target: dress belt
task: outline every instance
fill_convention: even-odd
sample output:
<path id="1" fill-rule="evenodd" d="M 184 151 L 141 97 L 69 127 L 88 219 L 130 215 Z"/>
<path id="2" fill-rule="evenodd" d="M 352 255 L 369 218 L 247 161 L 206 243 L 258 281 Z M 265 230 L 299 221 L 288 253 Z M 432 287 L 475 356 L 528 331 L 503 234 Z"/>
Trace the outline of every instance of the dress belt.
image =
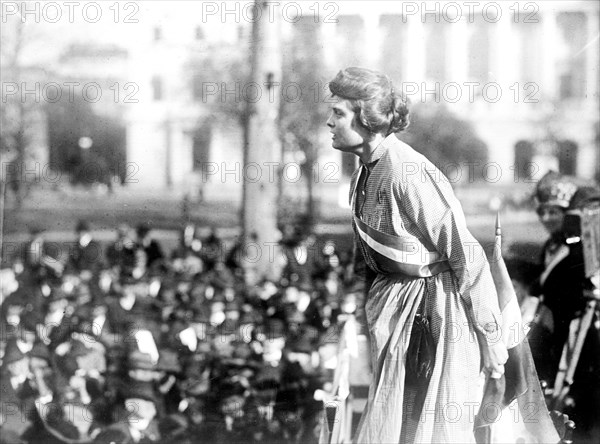
<path id="1" fill-rule="evenodd" d="M 400 237 L 383 233 L 367 225 L 359 217 L 354 216 L 356 230 L 362 243 L 380 270 L 374 270 L 380 273 L 382 269 L 385 274 L 396 274 L 414 277 L 429 277 L 451 269 L 448 261 L 435 251 L 430 251 L 415 237 L 404 236 Z"/>

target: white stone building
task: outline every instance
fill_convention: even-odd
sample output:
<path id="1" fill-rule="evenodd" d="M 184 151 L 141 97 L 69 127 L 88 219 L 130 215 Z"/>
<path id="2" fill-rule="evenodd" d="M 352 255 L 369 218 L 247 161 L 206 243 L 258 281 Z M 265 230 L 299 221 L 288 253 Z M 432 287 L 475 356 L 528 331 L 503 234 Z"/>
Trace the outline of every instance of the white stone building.
<path id="1" fill-rule="evenodd" d="M 515 181 L 515 163 L 521 170 L 533 162 L 532 175 L 554 167 L 589 179 L 599 174 L 599 3 L 587 1 L 505 2 L 448 2 L 342 1 L 338 2 L 282 2 L 271 11 L 282 23 L 284 38 L 293 37 L 295 21 L 299 11 L 322 24 L 318 38 L 323 47 L 327 69 L 324 78 L 330 78 L 342 66 L 359 65 L 381 69 L 400 83 L 413 102 L 441 102 L 462 117 L 472 122 L 480 138 L 488 145 L 489 159 L 502 171 L 498 183 Z M 198 87 L 190 73 L 190 60 L 218 41 L 230 46 L 249 41 L 251 33 L 251 2 L 140 2 L 136 12 L 137 24 L 106 24 L 104 32 L 90 32 L 90 24 L 84 24 L 70 34 L 75 40 L 82 31 L 96 46 L 119 46 L 118 57 L 91 56 L 87 58 L 66 57 L 57 69 L 63 76 L 94 79 L 109 89 L 118 83 L 119 100 L 108 94 L 111 104 L 104 100 L 94 105 L 102 113 L 117 115 L 126 127 L 126 162 L 136 168 L 134 181 L 127 184 L 133 189 L 158 190 L 167 189 L 194 196 L 202 186 L 207 198 L 222 196 L 237 200 L 241 195 L 242 130 L 235 120 L 220 118 L 208 124 L 212 111 L 200 98 L 197 88 L 219 79 L 201 79 Z M 342 166 L 340 155 L 330 148 L 325 125 L 320 169 L 330 161 Z M 338 188 L 343 197 L 351 168 L 343 167 L 334 185 L 320 183 L 330 192 Z M 517 172 L 520 181 L 526 171 Z M 554 143 L 562 140 L 560 150 Z"/>

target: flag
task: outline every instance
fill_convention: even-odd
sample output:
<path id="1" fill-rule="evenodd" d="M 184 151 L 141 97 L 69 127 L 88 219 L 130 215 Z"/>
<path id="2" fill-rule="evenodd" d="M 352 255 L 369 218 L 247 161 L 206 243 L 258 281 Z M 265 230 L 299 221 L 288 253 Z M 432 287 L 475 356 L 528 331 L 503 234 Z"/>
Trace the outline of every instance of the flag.
<path id="1" fill-rule="evenodd" d="M 325 412 L 319 440 L 319 444 L 338 444 L 351 443 L 352 421 L 352 400 L 350 396 L 350 383 L 349 379 L 351 360 L 358 357 L 358 342 L 356 321 L 353 315 L 350 315 L 344 324 L 338 348 L 338 361 L 334 376 L 332 391 L 323 395 L 324 408 Z"/>
<path id="2" fill-rule="evenodd" d="M 494 253 L 490 262 L 490 268 L 498 296 L 499 305 L 502 313 L 501 338 L 508 350 L 508 360 L 505 365 L 505 374 L 496 379 L 492 374 L 486 381 L 482 403 L 475 419 L 475 435 L 478 443 L 492 443 L 525 442 L 533 444 L 559 443 L 560 439 L 546 406 L 529 346 L 525 335 L 517 298 L 501 252 L 501 226 L 497 215 Z"/>

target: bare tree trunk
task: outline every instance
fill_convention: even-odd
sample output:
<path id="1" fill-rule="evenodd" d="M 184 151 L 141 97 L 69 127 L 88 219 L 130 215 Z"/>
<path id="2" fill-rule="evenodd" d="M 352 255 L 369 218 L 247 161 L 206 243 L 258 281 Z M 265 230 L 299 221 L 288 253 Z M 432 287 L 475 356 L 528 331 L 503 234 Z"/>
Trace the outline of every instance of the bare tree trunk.
<path id="1" fill-rule="evenodd" d="M 172 141 L 171 143 L 172 135 L 172 122 L 170 116 L 167 116 L 164 123 L 165 131 L 165 180 L 167 188 L 171 190 L 173 185 L 172 172 Z"/>
<path id="2" fill-rule="evenodd" d="M 250 141 L 249 122 L 248 116 L 249 114 L 248 108 L 241 118 L 241 123 L 243 131 L 243 161 L 244 165 L 248 165 L 248 153 Z M 243 233 L 242 234 L 246 240 L 249 233 L 246 232 L 247 221 L 246 214 L 247 203 L 246 198 L 248 192 L 247 187 L 247 183 L 244 179 L 242 182 L 242 192 L 241 219 L 241 225 Z"/>
<path id="3" fill-rule="evenodd" d="M 277 18 L 271 21 L 264 12 L 268 10 L 266 2 L 255 0 L 255 10 L 262 9 L 261 17 L 253 22 L 252 56 L 252 69 L 251 80 L 259 95 L 255 100 L 249 100 L 246 127 L 248 142 L 242 171 L 243 187 L 243 235 L 246 242 L 244 266 L 247 284 L 252 284 L 262 277 L 278 278 L 280 273 L 277 266 L 277 261 L 280 256 L 278 247 L 280 236 L 277 226 L 277 202 L 279 183 L 277 172 L 281 162 L 281 150 L 278 129 L 279 105 L 280 92 L 276 87 L 281 81 L 280 24 Z"/>
<path id="4" fill-rule="evenodd" d="M 4 223 L 5 205 L 5 201 L 6 185 L 4 177 L 1 177 L 0 180 L 0 254 L 3 254 L 3 237 Z"/>
<path id="5" fill-rule="evenodd" d="M 17 210 L 21 209 L 23 204 L 24 185 L 24 181 L 26 177 L 25 171 L 26 149 L 27 142 L 25 133 L 26 129 L 26 113 L 25 104 L 21 98 L 21 85 L 18 89 L 19 97 L 16 103 L 18 114 L 17 130 L 14 136 L 14 140 L 16 155 L 15 163 L 16 167 L 16 177 L 13 178 Z M 20 23 L 15 27 L 14 45 L 11 49 L 11 55 L 9 65 L 9 71 L 14 77 L 15 81 L 21 84 L 22 80 L 22 71 L 19 59 L 24 45 L 24 23 Z"/>
<path id="6" fill-rule="evenodd" d="M 315 222 L 319 215 L 318 215 L 314 192 L 315 188 L 315 177 L 320 177 L 315 174 L 314 168 L 317 166 L 316 163 L 315 149 L 311 141 L 307 141 L 305 146 L 306 160 L 309 169 L 307 176 L 308 180 L 307 185 L 307 192 L 308 196 L 307 201 L 307 229 L 312 232 Z M 317 171 L 318 175 L 321 172 Z"/>
<path id="7" fill-rule="evenodd" d="M 18 118 L 19 120 L 17 132 L 15 136 L 15 145 L 17 153 L 16 160 L 16 166 L 17 168 L 15 180 L 15 185 L 14 189 L 16 194 L 16 209 L 19 210 L 23 207 L 25 181 L 26 177 L 25 171 L 26 167 L 25 163 L 26 159 L 26 154 L 25 152 L 26 148 L 25 125 L 25 104 L 18 100 Z"/>

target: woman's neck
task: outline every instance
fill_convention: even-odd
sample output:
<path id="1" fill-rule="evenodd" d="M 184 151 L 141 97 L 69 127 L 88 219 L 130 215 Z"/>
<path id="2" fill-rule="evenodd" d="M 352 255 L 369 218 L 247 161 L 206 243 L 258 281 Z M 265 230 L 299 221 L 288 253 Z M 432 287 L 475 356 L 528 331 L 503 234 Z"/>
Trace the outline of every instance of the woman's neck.
<path id="1" fill-rule="evenodd" d="M 373 138 L 369 140 L 365 140 L 362 151 L 358 155 L 362 163 L 366 165 L 370 160 L 373 153 L 378 146 L 382 143 L 385 138 L 385 136 L 379 133 L 378 133 L 373 136 Z"/>

